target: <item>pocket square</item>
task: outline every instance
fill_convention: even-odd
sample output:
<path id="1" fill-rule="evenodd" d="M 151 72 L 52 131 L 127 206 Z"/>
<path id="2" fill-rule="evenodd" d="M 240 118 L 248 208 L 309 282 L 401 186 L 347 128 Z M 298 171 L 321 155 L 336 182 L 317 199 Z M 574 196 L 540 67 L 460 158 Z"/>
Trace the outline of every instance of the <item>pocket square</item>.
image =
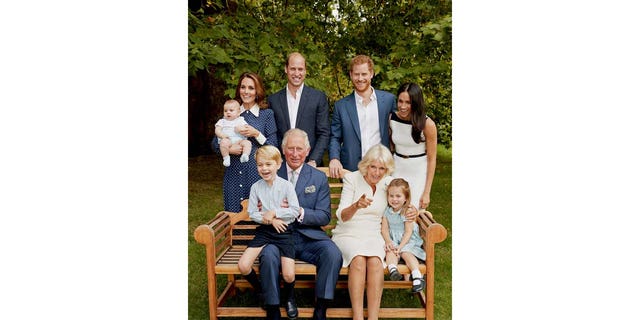
<path id="1" fill-rule="evenodd" d="M 317 190 L 316 189 L 315 185 L 310 185 L 312 186 L 305 187 L 304 193 L 313 193 Z"/>

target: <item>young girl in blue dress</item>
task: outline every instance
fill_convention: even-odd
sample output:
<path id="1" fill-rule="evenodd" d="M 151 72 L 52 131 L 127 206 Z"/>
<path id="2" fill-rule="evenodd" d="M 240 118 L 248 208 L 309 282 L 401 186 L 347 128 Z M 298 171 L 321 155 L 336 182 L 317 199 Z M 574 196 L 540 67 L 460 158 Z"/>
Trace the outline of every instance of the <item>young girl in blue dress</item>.
<path id="1" fill-rule="evenodd" d="M 386 261 L 391 280 L 397 281 L 402 279 L 402 275 L 397 271 L 398 258 L 402 258 L 411 271 L 411 277 L 413 280 L 411 291 L 415 293 L 422 291 L 425 286 L 425 281 L 419 269 L 419 259 L 423 261 L 426 259 L 426 254 L 422 247 L 423 241 L 419 234 L 418 226 L 415 222 L 405 219 L 405 212 L 411 203 L 411 193 L 408 182 L 401 178 L 396 178 L 391 181 L 387 188 L 387 197 L 388 205 L 383 215 L 381 231 L 385 241 Z"/>

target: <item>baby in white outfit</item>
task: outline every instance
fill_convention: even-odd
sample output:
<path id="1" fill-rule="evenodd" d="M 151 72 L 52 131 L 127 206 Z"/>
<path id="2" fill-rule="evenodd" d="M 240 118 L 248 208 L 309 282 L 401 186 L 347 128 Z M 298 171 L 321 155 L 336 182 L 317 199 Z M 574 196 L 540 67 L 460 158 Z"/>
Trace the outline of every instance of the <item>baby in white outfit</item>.
<path id="1" fill-rule="evenodd" d="M 221 154 L 223 158 L 223 165 L 227 168 L 230 164 L 230 159 L 229 150 L 232 145 L 239 144 L 242 148 L 242 154 L 240 158 L 240 162 L 248 162 L 250 153 L 251 153 L 252 143 L 247 138 L 236 131 L 236 128 L 247 124 L 243 117 L 239 116 L 241 112 L 239 103 L 235 100 L 227 100 L 224 105 L 223 110 L 223 117 L 216 122 L 215 127 L 215 133 L 218 139 Z"/>

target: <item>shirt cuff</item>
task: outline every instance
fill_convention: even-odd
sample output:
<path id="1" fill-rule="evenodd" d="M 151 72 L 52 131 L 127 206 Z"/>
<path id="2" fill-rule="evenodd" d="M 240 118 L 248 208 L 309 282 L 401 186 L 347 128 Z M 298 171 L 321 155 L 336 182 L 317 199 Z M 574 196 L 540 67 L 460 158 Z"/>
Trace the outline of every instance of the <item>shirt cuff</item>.
<path id="1" fill-rule="evenodd" d="M 302 223 L 304 218 L 304 208 L 300 207 L 300 213 L 297 219 L 299 223 Z"/>
<path id="2" fill-rule="evenodd" d="M 263 146 L 266 141 L 266 140 L 265 136 L 261 133 L 260 132 L 259 136 L 256 137 L 256 140 Z"/>

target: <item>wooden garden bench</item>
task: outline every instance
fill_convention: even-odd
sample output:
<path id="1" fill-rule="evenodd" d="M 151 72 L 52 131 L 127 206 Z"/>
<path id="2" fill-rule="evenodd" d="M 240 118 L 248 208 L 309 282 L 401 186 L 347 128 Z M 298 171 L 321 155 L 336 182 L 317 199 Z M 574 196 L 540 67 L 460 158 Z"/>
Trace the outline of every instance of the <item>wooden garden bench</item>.
<path id="1" fill-rule="evenodd" d="M 248 200 L 244 200 L 242 204 L 243 210 L 239 213 L 223 211 L 219 212 L 211 221 L 196 228 L 194 235 L 196 241 L 205 246 L 208 284 L 208 296 L 210 320 L 216 320 L 220 317 L 265 317 L 266 313 L 259 305 L 236 307 L 225 306 L 225 301 L 236 293 L 236 289 L 252 287 L 249 283 L 243 279 L 237 266 L 238 260 L 245 249 L 247 241 L 253 238 L 253 231 L 258 224 L 251 221 L 247 213 Z M 424 211 L 419 214 L 417 221 L 424 242 L 423 247 L 427 256 L 426 262 L 420 265 L 420 272 L 425 275 L 426 290 L 417 294 L 421 304 L 419 308 L 400 308 L 380 307 L 379 318 L 422 318 L 432 320 L 434 309 L 434 272 L 435 244 L 444 241 L 448 235 L 446 229 L 435 221 L 430 212 Z M 334 227 L 337 220 L 335 214 L 340 197 L 342 184 L 339 179 L 329 178 L 332 218 L 330 224 L 323 229 L 329 232 Z M 316 270 L 315 265 L 296 260 L 295 277 L 300 275 L 315 276 Z M 327 318 L 352 318 L 352 308 L 331 308 L 327 309 Z M 385 277 L 384 289 L 411 289 L 411 281 L 393 281 Z M 315 280 L 306 280 L 311 276 L 304 279 L 296 279 L 296 288 L 315 288 Z M 313 307 L 298 307 L 300 318 L 311 318 L 313 314 Z M 347 289 L 347 277 L 340 277 L 337 284 L 337 289 Z M 217 282 L 226 277 L 227 283 L 220 294 L 217 290 Z M 403 274 L 409 274 L 410 270 L 403 264 L 398 264 L 398 271 Z M 339 275 L 348 275 L 348 268 L 342 268 Z M 328 167 L 318 168 L 328 175 Z M 281 307 L 282 318 L 286 318 L 286 311 Z M 254 269 L 259 270 L 257 260 Z M 365 307 L 365 317 L 367 312 Z"/>

